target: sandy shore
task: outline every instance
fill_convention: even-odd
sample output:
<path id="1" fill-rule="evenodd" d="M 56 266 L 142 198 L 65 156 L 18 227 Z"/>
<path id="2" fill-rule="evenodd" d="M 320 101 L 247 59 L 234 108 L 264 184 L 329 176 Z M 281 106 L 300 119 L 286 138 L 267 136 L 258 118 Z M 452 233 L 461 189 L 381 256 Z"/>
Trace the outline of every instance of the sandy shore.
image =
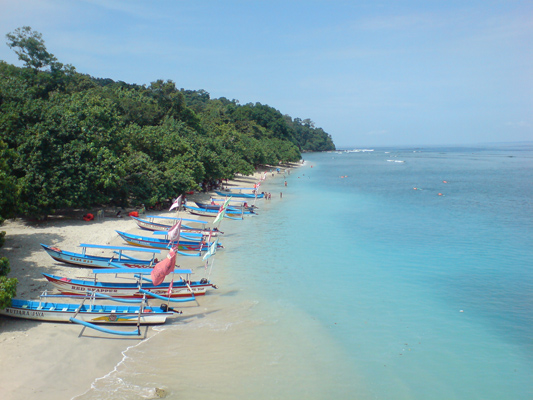
<path id="1" fill-rule="evenodd" d="M 70 324 L 36 322 L 0 316 L 0 396 L 1 400 L 38 398 L 42 400 L 55 399 L 70 399 L 85 392 L 96 379 L 112 371 L 122 359 L 124 350 L 139 343 L 139 339 L 115 337 Z M 74 251 L 80 243 L 124 245 L 114 230 L 136 233 L 141 231 L 131 218 L 117 218 L 109 211 L 104 219 L 87 222 L 81 219 L 82 212 L 77 216 L 52 218 L 45 222 L 33 222 L 19 219 L 6 221 L 0 229 L 7 231 L 6 240 L 0 254 L 9 258 L 11 267 L 10 277 L 18 278 L 17 298 L 37 299 L 41 291 L 53 289 L 42 276 L 43 272 L 70 277 L 82 277 L 91 276 L 90 269 L 75 268 L 56 262 L 41 248 L 40 243 L 56 246 L 63 249 Z M 238 176 L 227 186 L 241 187 L 253 184 L 262 176 L 263 169 L 251 177 Z M 208 200 L 213 193 L 201 193 L 189 196 L 189 200 Z M 282 178 L 283 174 L 270 174 L 267 167 L 267 178 Z M 151 328 L 145 328 L 147 338 L 152 334 Z M 177 215 L 164 210 L 161 215 Z M 182 212 L 180 216 L 189 217 Z"/>

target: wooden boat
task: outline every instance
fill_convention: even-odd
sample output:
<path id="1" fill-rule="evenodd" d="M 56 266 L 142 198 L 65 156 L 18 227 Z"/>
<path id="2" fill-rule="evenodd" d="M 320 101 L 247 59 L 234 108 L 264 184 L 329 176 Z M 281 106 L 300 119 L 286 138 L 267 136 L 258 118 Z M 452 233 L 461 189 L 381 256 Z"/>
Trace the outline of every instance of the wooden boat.
<path id="1" fill-rule="evenodd" d="M 257 189 L 253 188 L 232 188 L 231 190 L 219 191 L 214 191 L 217 195 L 226 197 L 227 196 L 231 197 L 244 198 L 255 199 L 255 198 L 259 199 L 264 197 L 264 193 L 253 193 Z M 249 190 L 253 192 L 251 193 L 243 193 L 242 190 Z M 235 192 L 235 190 L 239 190 L 239 192 Z"/>
<path id="2" fill-rule="evenodd" d="M 160 216 L 146 216 L 149 220 L 136 217 L 132 217 L 140 228 L 145 230 L 154 231 L 167 231 L 174 225 L 159 223 L 152 221 L 157 218 L 178 221 L 177 220 L 194 222 L 201 223 L 205 225 L 209 222 L 204 221 L 189 219 L 172 217 Z M 182 232 L 185 234 L 192 233 L 199 233 L 207 236 L 211 235 L 212 237 L 217 236 L 224 233 L 215 228 L 211 229 L 204 226 L 203 228 L 196 228 L 186 225 L 182 224 L 180 230 Z"/>
<path id="3" fill-rule="evenodd" d="M 168 306 L 170 302 L 196 301 L 192 288 L 185 282 L 190 292 L 190 296 L 178 299 L 170 297 L 171 290 L 168 285 L 165 296 L 142 288 L 143 275 L 151 274 L 151 276 L 160 279 L 162 272 L 165 276 L 172 271 L 189 275 L 192 270 L 174 270 L 175 252 L 171 250 L 173 256 L 158 263 L 154 269 L 146 269 L 118 268 L 114 270 L 106 269 L 93 269 L 94 274 L 110 273 L 135 275 L 139 280 L 136 290 L 140 298 L 134 294 L 128 299 L 114 297 L 97 290 L 91 290 L 87 287 L 83 288 L 82 300 L 80 304 L 74 303 L 61 303 L 15 299 L 11 299 L 11 305 L 4 310 L 0 310 L 0 314 L 20 318 L 43 321 L 62 322 L 70 322 L 110 334 L 126 336 L 141 336 L 140 325 L 163 324 L 167 318 L 181 313 Z M 115 330 L 99 326 L 99 324 L 109 324 L 136 325 L 136 329 L 132 331 Z M 120 306 L 95 303 L 102 298 L 124 303 L 139 304 L 138 306 Z M 167 301 L 159 307 L 153 307 L 147 304 L 147 296 Z M 66 295 L 48 295 L 46 291 L 40 297 L 80 297 L 80 294 Z M 173 268 L 168 270 L 168 266 Z"/>
<path id="4" fill-rule="evenodd" d="M 73 318 L 93 324 L 139 324 L 143 325 L 154 324 L 161 324 L 165 323 L 166 319 L 176 314 L 174 312 L 165 307 L 151 307 L 142 303 L 138 306 L 103 305 L 92 302 L 89 305 L 73 303 L 60 303 L 41 301 L 35 301 L 19 299 L 12 299 L 10 306 L 0 311 L 0 314 L 12 317 L 42 321 L 61 322 L 69 322 Z"/>
<path id="5" fill-rule="evenodd" d="M 152 237 L 148 237 L 131 234 L 119 231 L 116 231 L 123 240 L 130 245 L 142 247 L 162 249 L 168 249 L 172 247 L 178 247 L 179 250 L 188 251 L 193 251 L 197 252 L 202 251 L 206 251 L 210 244 L 202 240 L 197 241 L 187 240 L 183 240 L 181 236 L 178 243 L 170 241 L 167 237 L 163 239 Z M 220 243 L 217 247 L 221 248 L 223 247 Z M 166 233 L 165 231 L 160 233 Z M 157 231 L 153 233 L 158 233 Z"/>
<path id="6" fill-rule="evenodd" d="M 187 211 L 192 214 L 201 216 L 206 217 L 216 217 L 218 214 L 218 209 L 201 208 L 197 207 L 189 206 L 184 206 Z M 243 219 L 243 215 L 256 215 L 255 212 L 246 211 L 242 212 L 240 210 L 226 209 L 224 217 L 231 219 Z"/>
<path id="7" fill-rule="evenodd" d="M 247 205 L 246 201 L 242 203 L 245 203 L 239 206 L 234 205 L 232 206 L 228 206 L 226 213 L 230 213 L 233 211 L 236 213 L 240 214 L 242 210 L 249 211 L 252 213 L 256 213 L 255 212 L 256 207 L 252 205 L 253 206 Z M 215 204 L 199 202 L 195 202 L 197 208 L 204 209 L 209 209 L 214 210 L 218 212 L 221 206 L 221 204 Z"/>
<path id="8" fill-rule="evenodd" d="M 214 203 L 218 205 L 222 204 L 229 198 L 230 206 L 236 209 L 240 209 L 242 206 L 247 207 L 253 208 L 253 209 L 258 211 L 259 207 L 255 205 L 255 201 L 252 200 L 252 204 L 249 204 L 251 200 L 247 199 L 240 199 L 229 197 L 223 198 L 216 198 L 212 197 L 210 202 L 216 202 Z"/>
<path id="9" fill-rule="evenodd" d="M 58 290 L 63 294 L 68 295 L 85 295 L 88 291 L 106 294 L 116 298 L 141 298 L 145 295 L 155 294 L 163 297 L 190 297 L 192 293 L 194 296 L 205 295 L 208 288 L 217 288 L 205 278 L 198 281 L 189 281 L 188 276 L 173 283 L 169 296 L 169 292 L 170 282 L 165 282 L 156 286 L 151 281 L 146 278 L 141 278 L 149 281 L 146 283 L 142 282 L 140 275 L 135 276 L 138 278 L 137 282 L 115 282 L 97 281 L 96 275 L 94 280 L 90 280 L 74 279 L 43 273 L 44 277 Z M 190 275 L 192 270 L 176 270 L 175 273 Z M 142 287 L 143 292 L 139 291 Z"/>
<path id="10" fill-rule="evenodd" d="M 79 244 L 82 249 L 82 253 L 78 253 L 61 250 L 59 248 L 41 244 L 43 248 L 54 260 L 79 267 L 102 268 L 117 268 L 109 264 L 112 262 L 123 265 L 123 267 L 132 268 L 137 268 L 141 267 L 150 268 L 154 266 L 157 262 L 155 255 L 160 253 L 160 250 L 153 250 L 141 249 L 137 247 L 117 246 L 86 244 Z M 152 259 L 140 259 L 131 257 L 124 254 L 125 251 L 152 253 Z M 100 249 L 114 252 L 112 256 L 98 256 L 85 254 L 87 249 Z"/>

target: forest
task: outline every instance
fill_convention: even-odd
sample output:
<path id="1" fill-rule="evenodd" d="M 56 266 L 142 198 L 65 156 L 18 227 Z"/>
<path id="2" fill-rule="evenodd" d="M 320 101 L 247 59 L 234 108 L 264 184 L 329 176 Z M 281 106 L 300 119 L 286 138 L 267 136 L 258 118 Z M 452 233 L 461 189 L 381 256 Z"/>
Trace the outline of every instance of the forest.
<path id="1" fill-rule="evenodd" d="M 13 216 L 44 217 L 58 209 L 91 207 L 104 204 L 123 206 L 144 204 L 148 207 L 191 190 L 196 190 L 201 182 L 231 178 L 237 173 L 252 174 L 259 165 L 276 165 L 282 162 L 298 161 L 304 151 L 323 151 L 336 149 L 330 136 L 321 128 L 316 128 L 310 119 L 293 118 L 259 102 L 244 104 L 224 98 L 212 99 L 207 91 L 178 89 L 172 80 L 158 80 L 148 85 L 138 85 L 77 73 L 73 66 L 60 63 L 46 48 L 42 35 L 26 26 L 6 35 L 7 45 L 16 52 L 25 67 L 17 67 L 0 60 L 0 150 L 2 154 L 0 182 L 0 217 L 8 218 Z"/>
<path id="2" fill-rule="evenodd" d="M 66 209 L 80 209 L 107 206 L 122 207 L 143 205 L 150 207 L 166 201 L 188 191 L 199 189 L 199 184 L 233 177 L 237 174 L 251 175 L 258 166 L 298 161 L 305 151 L 326 151 L 335 149 L 331 136 L 308 119 L 293 118 L 270 106 L 259 103 L 239 104 L 238 100 L 222 98 L 212 99 L 207 91 L 179 89 L 173 81 L 160 79 L 147 85 L 137 85 L 78 73 L 73 65 L 60 63 L 47 49 L 42 34 L 26 26 L 6 34 L 7 44 L 17 55 L 24 65 L 19 67 L 0 61 L 0 224 L 7 218 L 20 217 L 42 219 Z M 10 269 L 8 259 L 0 258 L 0 308 L 14 293 L 15 280 L 5 278 Z M 5 232 L 0 232 L 0 248 L 5 239 Z"/>

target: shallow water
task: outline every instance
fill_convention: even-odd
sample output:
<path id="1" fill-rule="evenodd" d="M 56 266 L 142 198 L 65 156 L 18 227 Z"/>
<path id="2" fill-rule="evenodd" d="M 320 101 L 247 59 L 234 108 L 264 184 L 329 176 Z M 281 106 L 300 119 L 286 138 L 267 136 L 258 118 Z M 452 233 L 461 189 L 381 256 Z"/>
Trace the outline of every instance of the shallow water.
<path id="1" fill-rule="evenodd" d="M 260 215 L 240 221 L 223 221 L 225 249 L 216 253 L 211 279 L 221 288 L 185 308 L 181 321 L 155 328 L 159 333 L 125 352 L 125 358 L 115 371 L 93 383 L 93 388 L 77 399 L 121 398 L 125 399 L 154 398 L 156 388 L 166 389 L 169 398 L 341 399 L 526 399 L 533 398 L 533 271 L 533 217 L 532 147 L 491 147 L 472 148 L 378 149 L 370 152 L 306 154 L 306 164 L 282 178 L 268 181 L 261 189 L 272 192 L 272 200 L 259 201 Z M 199 261 L 196 267 L 198 275 L 204 273 Z"/>

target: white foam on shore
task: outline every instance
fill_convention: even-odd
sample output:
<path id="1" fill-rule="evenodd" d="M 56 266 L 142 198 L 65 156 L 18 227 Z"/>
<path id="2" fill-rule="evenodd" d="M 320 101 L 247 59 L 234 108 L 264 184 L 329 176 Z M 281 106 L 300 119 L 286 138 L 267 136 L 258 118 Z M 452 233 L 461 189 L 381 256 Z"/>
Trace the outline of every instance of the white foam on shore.
<path id="1" fill-rule="evenodd" d="M 127 354 L 130 350 L 140 346 L 150 341 L 154 337 L 162 332 L 154 329 L 154 334 L 142 340 L 134 345 L 128 347 L 122 351 L 122 359 L 116 364 L 112 370 L 102 377 L 96 378 L 87 391 L 79 395 L 73 397 L 71 400 L 81 399 L 91 391 L 98 391 L 106 393 L 109 397 L 110 388 L 115 387 L 120 387 L 121 385 L 116 383 L 122 381 L 119 377 L 115 378 L 115 383 L 111 385 L 106 384 L 102 389 L 98 388 L 98 383 L 102 381 L 110 379 L 113 375 L 118 373 L 119 368 L 125 363 L 128 358 Z"/>

